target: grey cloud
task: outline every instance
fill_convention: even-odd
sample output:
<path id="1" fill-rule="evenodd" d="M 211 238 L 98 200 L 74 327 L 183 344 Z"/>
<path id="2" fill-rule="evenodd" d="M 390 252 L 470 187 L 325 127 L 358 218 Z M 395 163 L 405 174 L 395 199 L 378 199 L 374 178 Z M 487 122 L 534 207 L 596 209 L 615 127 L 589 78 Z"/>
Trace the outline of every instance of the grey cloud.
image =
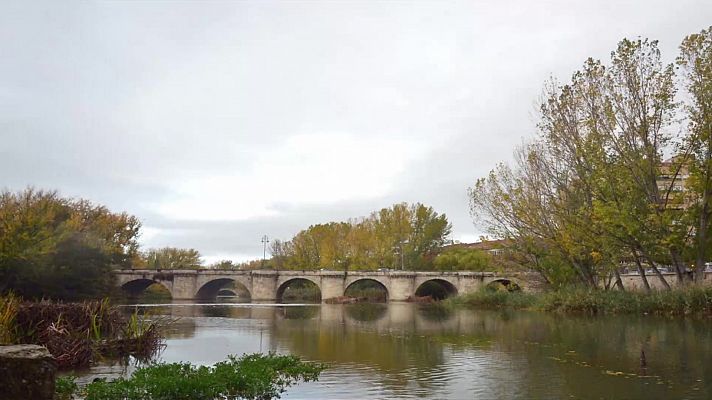
<path id="1" fill-rule="evenodd" d="M 146 246 L 173 245 L 199 248 L 204 255 L 233 254 L 256 257 L 262 253 L 259 238 L 263 234 L 285 239 L 310 224 L 360 216 L 398 201 L 422 201 L 451 217 L 455 238 L 480 233 L 468 216 L 466 189 L 497 162 L 510 159 L 512 148 L 535 132 L 535 104 L 545 80 L 552 75 L 564 81 L 588 56 L 605 59 L 620 38 L 641 36 L 659 39 L 665 56 L 672 61 L 681 37 L 711 24 L 712 3 L 700 0 L 666 1 L 522 2 L 445 2 L 441 1 L 387 2 L 51 2 L 4 1 L 0 5 L 0 184 L 16 191 L 28 185 L 61 190 L 65 195 L 85 197 L 135 214 L 159 234 L 144 240 Z M 183 180 L 199 180 L 236 172 L 251 174 L 256 160 L 294 135 L 351 135 L 367 141 L 377 137 L 425 147 L 389 185 L 390 191 L 364 200 L 313 203 L 296 203 L 287 196 L 269 205 L 279 214 L 240 221 L 202 221 L 187 215 L 178 220 L 157 213 L 156 206 L 179 198 Z"/>

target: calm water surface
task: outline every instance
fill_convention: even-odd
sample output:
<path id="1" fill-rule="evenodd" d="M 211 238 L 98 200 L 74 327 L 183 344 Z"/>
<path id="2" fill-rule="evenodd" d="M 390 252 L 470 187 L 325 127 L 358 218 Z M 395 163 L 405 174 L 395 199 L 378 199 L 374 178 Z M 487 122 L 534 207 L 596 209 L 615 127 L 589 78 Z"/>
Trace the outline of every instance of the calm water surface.
<path id="1" fill-rule="evenodd" d="M 239 304 L 211 305 L 175 303 L 171 305 L 144 307 L 150 312 L 180 318 L 169 329 L 165 348 L 159 356 L 165 362 L 188 361 L 199 364 L 211 364 L 225 359 L 226 355 L 270 351 L 295 354 L 305 359 L 330 364 L 318 382 L 300 384 L 288 390 L 284 399 L 554 399 L 712 399 L 712 321 L 647 317 L 563 317 L 539 313 L 448 310 L 441 307 L 409 304 L 331 305 L 291 305 Z M 97 376 L 113 377 L 131 372 L 133 366 L 99 365 L 84 373 L 83 380 L 90 380 Z"/>

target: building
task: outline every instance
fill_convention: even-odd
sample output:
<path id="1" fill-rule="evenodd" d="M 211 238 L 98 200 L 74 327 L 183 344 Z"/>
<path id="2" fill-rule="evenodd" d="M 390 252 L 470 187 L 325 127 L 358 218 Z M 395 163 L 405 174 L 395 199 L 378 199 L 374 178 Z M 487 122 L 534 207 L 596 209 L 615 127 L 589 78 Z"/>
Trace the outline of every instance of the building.
<path id="1" fill-rule="evenodd" d="M 443 246 L 442 250 L 445 251 L 451 249 L 471 249 L 484 251 L 488 253 L 493 256 L 502 256 L 506 252 L 506 248 L 510 245 L 510 241 L 506 239 L 500 239 L 496 240 L 483 240 L 479 242 L 471 243 L 454 243 L 450 245 Z"/>
<path id="2" fill-rule="evenodd" d="M 679 155 L 663 161 L 660 166 L 660 174 L 656 180 L 657 185 L 662 202 L 666 204 L 666 208 L 674 210 L 684 210 L 693 203 L 694 199 L 691 194 L 686 192 L 687 187 L 686 185 L 690 177 L 688 164 L 685 160 L 683 155 Z"/>

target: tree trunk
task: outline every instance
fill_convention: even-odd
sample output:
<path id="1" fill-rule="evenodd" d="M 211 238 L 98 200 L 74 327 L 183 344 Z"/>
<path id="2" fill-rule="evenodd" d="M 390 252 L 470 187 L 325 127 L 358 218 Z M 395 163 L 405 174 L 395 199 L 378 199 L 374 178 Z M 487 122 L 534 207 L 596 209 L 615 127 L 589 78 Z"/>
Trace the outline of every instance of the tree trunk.
<path id="1" fill-rule="evenodd" d="M 674 268 L 675 268 L 676 275 L 679 285 L 682 286 L 687 283 L 685 276 L 686 269 L 684 263 L 683 265 L 680 259 L 680 256 L 677 249 L 670 249 L 670 253 Z"/>
<path id="2" fill-rule="evenodd" d="M 575 267 L 583 284 L 592 288 L 595 288 L 595 282 L 586 269 L 583 265 L 577 262 L 570 257 L 569 257 L 571 262 Z"/>
<path id="3" fill-rule="evenodd" d="M 666 289 L 667 290 L 671 290 L 671 288 L 669 284 L 657 267 L 655 263 L 651 257 L 641 248 L 639 248 L 639 250 L 642 255 L 648 262 L 655 273 L 658 277 L 660 281 Z"/>
<path id="4" fill-rule="evenodd" d="M 645 271 L 641 264 L 640 259 L 636 251 L 633 252 L 637 267 L 645 288 L 648 293 L 652 291 L 651 290 L 649 283 L 645 274 Z"/>
<path id="5" fill-rule="evenodd" d="M 696 264 L 694 274 L 694 278 L 696 282 L 701 282 L 704 278 L 704 274 L 706 258 L 707 233 L 709 225 L 710 209 L 709 211 L 710 193 L 710 161 L 712 157 L 712 143 L 708 140 L 706 151 L 704 185 L 702 193 L 702 209 L 700 213 L 698 229 L 696 233 L 697 241 Z"/>
<path id="6" fill-rule="evenodd" d="M 701 282 L 704 277 L 704 272 L 706 260 L 707 229 L 709 222 L 707 200 L 708 202 L 708 196 L 705 190 L 702 201 L 703 203 L 703 209 L 700 216 L 698 229 L 696 234 L 697 238 L 697 245 L 696 264 L 694 274 L 695 282 Z"/>
<path id="7" fill-rule="evenodd" d="M 621 278 L 618 269 L 616 269 L 614 270 L 615 280 L 615 284 L 621 291 L 625 291 L 625 289 Z"/>
<path id="8" fill-rule="evenodd" d="M 587 268 L 583 265 L 581 265 L 582 270 L 584 273 L 587 285 L 595 290 L 597 287 L 595 278 L 591 272 L 589 268 Z"/>
<path id="9" fill-rule="evenodd" d="M 665 278 L 652 260 L 652 259 L 646 257 L 652 268 L 664 286 L 666 290 L 671 290 L 671 287 Z"/>

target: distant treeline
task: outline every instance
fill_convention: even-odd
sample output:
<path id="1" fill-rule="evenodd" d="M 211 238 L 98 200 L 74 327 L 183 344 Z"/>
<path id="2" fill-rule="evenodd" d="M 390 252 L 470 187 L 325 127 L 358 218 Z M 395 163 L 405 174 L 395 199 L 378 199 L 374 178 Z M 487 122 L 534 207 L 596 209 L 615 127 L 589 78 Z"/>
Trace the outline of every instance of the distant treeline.
<path id="1" fill-rule="evenodd" d="M 304 269 L 371 270 L 381 268 L 429 269 L 433 269 L 433 260 L 438 251 L 446 242 L 451 230 L 451 225 L 444 214 L 439 214 L 429 207 L 419 203 L 413 204 L 400 203 L 376 212 L 365 218 L 347 221 L 313 225 L 297 234 L 289 241 L 275 240 L 271 246 L 271 254 L 270 267 L 277 269 Z"/>

